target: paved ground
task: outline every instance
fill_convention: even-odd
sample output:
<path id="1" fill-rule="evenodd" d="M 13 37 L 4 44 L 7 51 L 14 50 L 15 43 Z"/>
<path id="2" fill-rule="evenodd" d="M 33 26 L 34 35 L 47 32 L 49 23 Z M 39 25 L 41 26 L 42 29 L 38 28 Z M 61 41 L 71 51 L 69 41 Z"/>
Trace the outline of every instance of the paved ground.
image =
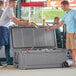
<path id="1" fill-rule="evenodd" d="M 13 66 L 10 66 L 6 67 L 0 67 L 0 76 L 76 76 L 76 65 L 75 67 L 67 68 L 57 68 L 43 69 L 39 69 L 25 70 L 21 70 L 13 67 Z"/>

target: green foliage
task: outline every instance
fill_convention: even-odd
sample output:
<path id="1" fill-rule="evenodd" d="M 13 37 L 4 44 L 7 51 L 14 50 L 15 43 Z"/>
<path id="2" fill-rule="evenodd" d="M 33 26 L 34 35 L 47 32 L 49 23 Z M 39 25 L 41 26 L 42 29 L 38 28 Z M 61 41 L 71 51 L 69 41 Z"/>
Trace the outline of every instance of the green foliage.
<path id="1" fill-rule="evenodd" d="M 41 19 L 42 17 L 43 19 L 42 15 L 43 16 L 45 16 L 45 20 L 54 20 L 55 17 L 57 17 L 61 18 L 64 14 L 64 12 L 62 10 L 58 9 L 49 9 L 51 10 L 45 9 L 43 11 L 43 15 L 42 14 L 42 9 L 40 9 L 36 8 L 35 14 L 33 14 L 31 15 L 32 21 L 34 18 L 34 21 L 37 20 L 37 22 L 41 15 Z"/>
<path id="2" fill-rule="evenodd" d="M 53 20 L 55 18 L 53 17 L 57 17 L 61 18 L 64 14 L 65 13 L 61 10 L 43 10 L 43 16 L 45 16 L 45 19 L 48 20 Z"/>

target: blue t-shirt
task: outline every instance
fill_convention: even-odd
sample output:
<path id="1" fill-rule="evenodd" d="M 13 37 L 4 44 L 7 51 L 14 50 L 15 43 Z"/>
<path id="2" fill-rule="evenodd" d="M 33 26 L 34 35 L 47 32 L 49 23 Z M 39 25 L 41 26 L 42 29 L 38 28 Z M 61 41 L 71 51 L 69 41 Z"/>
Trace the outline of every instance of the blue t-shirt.
<path id="1" fill-rule="evenodd" d="M 68 33 L 76 33 L 76 10 L 70 10 L 69 13 L 64 13 L 66 14 L 62 17 L 61 21 L 62 21 L 66 24 L 66 28 Z"/>

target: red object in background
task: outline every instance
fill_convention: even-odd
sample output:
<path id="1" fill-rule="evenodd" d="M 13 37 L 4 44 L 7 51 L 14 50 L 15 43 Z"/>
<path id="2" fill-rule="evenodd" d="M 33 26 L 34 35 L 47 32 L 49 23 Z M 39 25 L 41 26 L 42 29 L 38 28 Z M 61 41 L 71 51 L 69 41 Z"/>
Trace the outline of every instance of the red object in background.
<path id="1" fill-rule="evenodd" d="M 48 8 L 49 7 L 60 7 L 61 0 L 47 0 L 46 4 Z"/>
<path id="2" fill-rule="evenodd" d="M 6 8 L 9 4 L 9 1 L 6 2 Z"/>
<path id="3" fill-rule="evenodd" d="M 27 51 L 31 51 L 31 49 L 27 49 Z"/>
<path id="4" fill-rule="evenodd" d="M 21 19 L 18 21 L 26 21 L 22 19 Z"/>
<path id="5" fill-rule="evenodd" d="M 76 7 L 76 0 L 68 0 L 70 4 L 70 7 Z"/>
<path id="6" fill-rule="evenodd" d="M 25 7 L 44 7 L 44 3 L 42 2 L 22 2 L 21 1 L 20 6 Z"/>
<path id="7" fill-rule="evenodd" d="M 64 1 L 64 0 L 47 0 L 47 7 L 60 7 L 61 5 L 61 1 Z M 65 1 L 69 1 L 70 7 L 76 7 L 76 0 L 66 0 Z"/>

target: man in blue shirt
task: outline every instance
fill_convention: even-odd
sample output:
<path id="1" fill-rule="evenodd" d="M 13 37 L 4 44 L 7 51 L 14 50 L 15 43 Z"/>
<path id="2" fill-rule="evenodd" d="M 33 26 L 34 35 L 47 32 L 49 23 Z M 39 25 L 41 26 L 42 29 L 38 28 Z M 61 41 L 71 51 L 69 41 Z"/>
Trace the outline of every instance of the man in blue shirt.
<path id="1" fill-rule="evenodd" d="M 76 10 L 74 10 L 70 9 L 69 4 L 69 2 L 67 1 L 63 1 L 62 0 L 61 5 L 62 10 L 66 12 L 59 23 L 59 24 L 56 25 L 58 26 L 49 27 L 51 28 L 46 28 L 47 31 L 59 28 L 60 27 L 64 24 L 66 24 L 66 31 L 67 35 L 66 44 L 66 49 L 70 49 L 72 53 L 71 54 L 73 61 L 73 65 L 75 65 L 76 61 Z"/>

